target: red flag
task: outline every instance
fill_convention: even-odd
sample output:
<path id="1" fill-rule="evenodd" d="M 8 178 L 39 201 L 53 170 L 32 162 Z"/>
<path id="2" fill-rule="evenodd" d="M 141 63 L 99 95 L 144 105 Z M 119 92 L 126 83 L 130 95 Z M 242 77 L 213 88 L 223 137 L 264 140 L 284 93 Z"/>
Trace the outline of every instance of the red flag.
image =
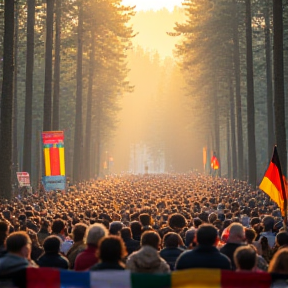
<path id="1" fill-rule="evenodd" d="M 211 159 L 211 168 L 215 170 L 218 170 L 220 166 L 219 163 L 219 162 L 216 156 L 214 154 L 213 157 Z"/>

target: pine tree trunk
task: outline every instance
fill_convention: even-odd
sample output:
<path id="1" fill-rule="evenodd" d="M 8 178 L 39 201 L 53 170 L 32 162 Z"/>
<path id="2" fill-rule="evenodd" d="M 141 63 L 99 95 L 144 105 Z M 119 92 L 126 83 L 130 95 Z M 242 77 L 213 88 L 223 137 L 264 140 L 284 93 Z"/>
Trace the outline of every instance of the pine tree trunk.
<path id="1" fill-rule="evenodd" d="M 81 178 L 81 169 L 82 147 L 83 143 L 82 134 L 82 65 L 83 51 L 82 53 L 83 47 L 83 6 L 81 2 L 78 7 L 79 11 L 78 24 L 78 33 L 77 68 L 77 76 L 76 82 L 77 80 L 76 103 L 75 128 L 74 139 L 74 148 L 73 169 L 73 178 L 77 183 Z"/>
<path id="2" fill-rule="evenodd" d="M 91 167 L 91 135 L 92 109 L 92 105 L 93 83 L 94 73 L 95 51 L 95 36 L 94 32 L 91 32 L 91 49 L 90 53 L 89 72 L 88 92 L 87 99 L 87 105 L 86 126 L 86 137 L 85 143 L 86 141 L 85 154 L 85 161 L 84 165 L 85 169 L 85 176 L 88 181 L 91 177 L 91 171 L 90 173 Z"/>
<path id="3" fill-rule="evenodd" d="M 276 142 L 278 147 L 278 151 L 281 164 L 282 172 L 285 177 L 287 176 L 287 156 L 286 139 L 285 116 L 285 103 L 284 84 L 283 49 L 283 11 L 282 0 L 273 0 L 273 12 L 274 34 L 274 100 L 275 126 Z"/>
<path id="4" fill-rule="evenodd" d="M 31 172 L 32 146 L 32 114 L 33 92 L 33 81 L 34 59 L 34 36 L 35 14 L 35 0 L 27 0 L 27 7 L 28 5 L 27 14 L 27 40 L 26 63 L 26 86 L 25 109 L 25 114 L 24 137 L 24 144 L 23 163 L 23 167 L 24 171 L 29 173 L 31 176 Z"/>
<path id="5" fill-rule="evenodd" d="M 17 127 L 18 123 L 18 93 L 17 95 L 18 89 L 17 91 L 18 85 L 18 56 L 19 34 L 19 0 L 15 1 L 15 24 L 14 31 L 15 29 L 14 38 L 14 47 L 15 45 L 14 54 L 14 91 L 13 98 L 14 96 L 13 103 L 13 130 L 12 128 L 13 134 L 13 147 L 12 156 L 13 170 L 12 179 L 15 189 L 17 186 L 17 177 L 16 172 L 17 172 L 19 168 L 18 163 L 18 131 Z"/>
<path id="6" fill-rule="evenodd" d="M 236 132 L 235 117 L 235 106 L 234 95 L 232 79 L 230 81 L 230 112 L 231 138 L 231 148 L 232 172 L 232 178 L 235 179 L 237 178 L 237 161 L 236 142 L 236 135 L 235 130 Z"/>
<path id="7" fill-rule="evenodd" d="M 44 98 L 44 106 L 43 129 L 45 131 L 50 131 L 52 127 L 52 119 L 51 115 L 52 111 L 52 61 L 53 37 L 53 24 L 54 4 L 54 0 L 47 0 L 46 23 L 46 39 L 45 62 L 45 75 Z"/>
<path id="8" fill-rule="evenodd" d="M 252 39 L 251 6 L 251 0 L 246 0 L 246 37 L 247 53 L 246 57 L 247 65 L 247 105 L 248 139 L 248 182 L 256 188 L 257 174 L 256 152 L 255 137 L 255 121 L 254 98 L 254 86 L 253 63 Z"/>
<path id="9" fill-rule="evenodd" d="M 13 92 L 14 48 L 14 1 L 9 0 L 5 0 L 4 24 L 5 22 L 4 31 L 3 58 L 3 76 L 1 100 L 0 147 L 0 186 L 0 197 L 11 198 L 12 168 L 12 126 L 13 104 Z"/>
<path id="10" fill-rule="evenodd" d="M 227 123 L 226 127 L 227 131 L 227 165 L 228 175 L 228 179 L 231 179 L 232 175 L 231 158 L 231 151 L 230 138 L 231 140 L 230 131 L 230 125 L 229 118 L 229 114 L 228 112 L 227 119 Z"/>
<path id="11" fill-rule="evenodd" d="M 267 124 L 268 138 L 267 149 L 268 161 L 270 160 L 275 142 L 274 119 L 273 99 L 272 80 L 272 74 L 271 55 L 271 51 L 270 30 L 269 5 L 270 5 L 268 0 L 266 0 L 265 19 L 265 43 L 266 65 L 266 72 L 267 94 Z"/>
<path id="12" fill-rule="evenodd" d="M 220 166 L 218 172 L 218 176 L 222 177 L 221 176 L 221 168 L 220 145 L 220 136 L 219 117 L 219 111 L 217 94 L 217 90 L 215 88 L 214 95 L 214 124 L 215 142 L 215 148 L 216 156 L 219 162 Z M 217 85 L 213 86 L 216 87 L 216 86 Z"/>
<path id="13" fill-rule="evenodd" d="M 53 119 L 52 121 L 53 125 L 53 130 L 58 131 L 60 123 L 59 118 L 59 113 L 60 81 L 60 59 L 61 37 L 61 0 L 56 0 L 56 10 L 55 37 L 55 52 L 54 73 L 54 83 L 53 104 Z"/>
<path id="14" fill-rule="evenodd" d="M 241 94 L 240 71 L 240 61 L 239 42 L 238 19 L 237 5 L 236 0 L 233 0 L 234 6 L 234 24 L 233 31 L 234 53 L 234 70 L 235 74 L 236 96 L 236 106 L 237 128 L 237 135 L 238 153 L 238 157 L 237 161 L 238 165 L 238 177 L 240 180 L 243 179 L 244 168 L 243 163 L 244 159 L 243 148 L 243 142 L 242 119 L 242 107 Z"/>

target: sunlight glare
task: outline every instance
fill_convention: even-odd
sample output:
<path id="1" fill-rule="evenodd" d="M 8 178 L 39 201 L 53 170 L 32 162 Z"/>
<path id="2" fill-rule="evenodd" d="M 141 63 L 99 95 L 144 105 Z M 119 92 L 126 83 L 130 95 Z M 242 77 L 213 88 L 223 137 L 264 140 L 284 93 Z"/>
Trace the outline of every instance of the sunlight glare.
<path id="1" fill-rule="evenodd" d="M 165 8 L 171 11 L 173 10 L 174 6 L 181 6 L 182 0 L 124 0 L 122 1 L 123 5 L 128 5 L 132 6 L 136 5 L 136 10 L 138 11 L 143 10 L 147 11 L 148 10 L 159 10 Z"/>

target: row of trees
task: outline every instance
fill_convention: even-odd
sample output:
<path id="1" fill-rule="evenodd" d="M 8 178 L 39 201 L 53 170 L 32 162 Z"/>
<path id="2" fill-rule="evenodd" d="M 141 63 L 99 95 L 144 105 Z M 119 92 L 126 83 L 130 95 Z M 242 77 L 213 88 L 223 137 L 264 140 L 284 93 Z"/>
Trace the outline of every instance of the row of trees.
<path id="1" fill-rule="evenodd" d="M 118 101 L 121 94 L 132 89 L 127 80 L 126 54 L 131 45 L 133 31 L 128 22 L 134 14 L 134 8 L 123 6 L 119 0 L 51 0 L 44 1 L 32 0 L 19 0 L 15 1 L 5 0 L 4 5 L 0 7 L 0 12 L 6 22 L 0 23 L 0 47 L 4 47 L 0 55 L 0 60 L 3 56 L 3 64 L 0 68 L 2 92 L 1 96 L 0 157 L 0 196 L 11 197 L 11 178 L 17 170 L 30 172 L 35 184 L 41 176 L 41 131 L 65 130 L 66 161 L 68 174 L 76 181 L 88 179 L 92 176 L 100 174 L 100 158 L 103 148 L 115 129 L 116 114 L 119 109 Z"/>
<path id="2" fill-rule="evenodd" d="M 273 150 L 273 145 L 277 143 L 284 175 L 287 175 L 287 162 L 285 116 L 284 76 L 287 84 L 288 71 L 283 69 L 283 63 L 288 61 L 288 53 L 283 54 L 283 21 L 284 25 L 284 36 L 288 31 L 287 23 L 288 17 L 287 10 L 280 0 L 269 1 L 249 0 L 199 0 L 195 1 L 187 0 L 182 3 L 189 19 L 183 24 L 176 23 L 172 36 L 182 36 L 181 43 L 176 46 L 175 53 L 184 73 L 191 102 L 191 110 L 194 116 L 191 122 L 198 130 L 202 138 L 203 146 L 207 145 L 217 153 L 230 178 L 247 179 L 254 187 L 263 174 Z"/>

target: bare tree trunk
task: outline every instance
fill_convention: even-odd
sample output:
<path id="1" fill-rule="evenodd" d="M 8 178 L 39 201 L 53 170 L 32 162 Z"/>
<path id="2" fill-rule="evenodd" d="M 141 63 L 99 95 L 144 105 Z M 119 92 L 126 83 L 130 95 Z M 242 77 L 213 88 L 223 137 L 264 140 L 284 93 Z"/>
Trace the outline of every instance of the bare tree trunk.
<path id="1" fill-rule="evenodd" d="M 247 63 L 247 111 L 248 133 L 248 174 L 249 172 L 248 182 L 256 188 L 257 174 L 256 151 L 255 138 L 255 121 L 254 98 L 254 85 L 253 64 L 253 60 L 252 39 L 251 6 L 251 0 L 246 0 L 246 37 L 247 53 L 246 57 Z"/>
<path id="2" fill-rule="evenodd" d="M 26 86 L 25 109 L 25 114 L 24 137 L 24 144 L 23 163 L 23 167 L 24 171 L 29 173 L 31 176 L 32 165 L 31 167 L 32 151 L 32 114 L 33 108 L 32 110 L 33 96 L 33 81 L 34 59 L 34 36 L 35 14 L 35 0 L 27 0 L 28 9 L 27 10 L 27 40 L 26 63 Z"/>
<path id="3" fill-rule="evenodd" d="M 236 96 L 236 106 L 237 128 L 237 133 L 238 155 L 238 177 L 239 179 L 243 179 L 244 168 L 243 164 L 244 158 L 243 148 L 242 113 L 241 93 L 240 72 L 240 61 L 239 42 L 238 19 L 237 5 L 236 0 L 233 0 L 234 6 L 234 14 L 233 12 L 234 20 L 233 34 L 234 50 L 234 66 L 235 74 Z"/>
<path id="4" fill-rule="evenodd" d="M 81 178 L 81 164 L 83 139 L 82 130 L 82 75 L 83 41 L 83 6 L 81 2 L 78 7 L 79 11 L 78 24 L 78 40 L 77 63 L 77 80 L 76 103 L 76 110 L 75 123 L 74 144 L 74 148 L 73 169 L 73 178 L 77 183 Z"/>
<path id="5" fill-rule="evenodd" d="M 3 76 L 1 100 L 0 144 L 0 183 L 0 197 L 11 198 L 12 168 L 12 126 L 13 104 L 13 83 L 14 61 L 14 1 L 9 0 L 5 0 L 4 24 L 5 22 L 4 31 L 3 58 Z"/>
<path id="6" fill-rule="evenodd" d="M 268 160 L 270 160 L 271 154 L 273 150 L 275 143 L 274 119 L 273 99 L 272 80 L 272 76 L 271 53 L 271 48 L 270 33 L 269 2 L 271 1 L 266 0 L 265 19 L 265 43 L 266 65 L 266 72 L 267 94 L 267 127 L 268 135 L 267 152 Z"/>
<path id="7" fill-rule="evenodd" d="M 47 0 L 46 23 L 46 39 L 45 62 L 45 76 L 44 99 L 44 106 L 43 129 L 45 131 L 50 131 L 52 127 L 52 119 L 51 115 L 52 111 L 52 66 L 52 60 L 53 38 L 53 24 L 54 0 Z"/>
<path id="8" fill-rule="evenodd" d="M 235 130 L 236 132 L 235 117 L 235 106 L 234 95 L 232 79 L 230 79 L 230 120 L 231 130 L 230 128 L 231 134 L 231 148 L 232 172 L 232 178 L 235 179 L 237 178 L 237 161 L 236 142 L 236 135 Z"/>
<path id="9" fill-rule="evenodd" d="M 85 176 L 88 181 L 91 177 L 91 171 L 90 173 L 91 165 L 91 135 L 92 109 L 92 105 L 93 83 L 94 73 L 95 51 L 95 35 L 93 30 L 91 33 L 91 48 L 90 53 L 89 74 L 88 92 L 87 99 L 87 105 L 86 126 L 86 133 L 85 137 L 86 139 L 85 156 L 85 160 L 84 167 L 86 167 Z"/>
<path id="10" fill-rule="evenodd" d="M 283 49 L 283 11 L 282 0 L 273 0 L 273 12 L 274 34 L 274 102 L 276 142 L 277 143 L 279 156 L 281 163 L 282 172 L 285 177 L 287 176 L 287 157 L 286 138 L 285 115 L 285 103 L 284 84 Z"/>
<path id="11" fill-rule="evenodd" d="M 60 87 L 60 59 L 61 37 L 61 0 L 56 0 L 56 11 L 55 38 L 55 52 L 54 73 L 54 78 L 53 109 L 53 119 L 52 121 L 53 125 L 53 130 L 57 131 L 59 128 L 60 123 L 59 116 L 59 109 Z"/>

